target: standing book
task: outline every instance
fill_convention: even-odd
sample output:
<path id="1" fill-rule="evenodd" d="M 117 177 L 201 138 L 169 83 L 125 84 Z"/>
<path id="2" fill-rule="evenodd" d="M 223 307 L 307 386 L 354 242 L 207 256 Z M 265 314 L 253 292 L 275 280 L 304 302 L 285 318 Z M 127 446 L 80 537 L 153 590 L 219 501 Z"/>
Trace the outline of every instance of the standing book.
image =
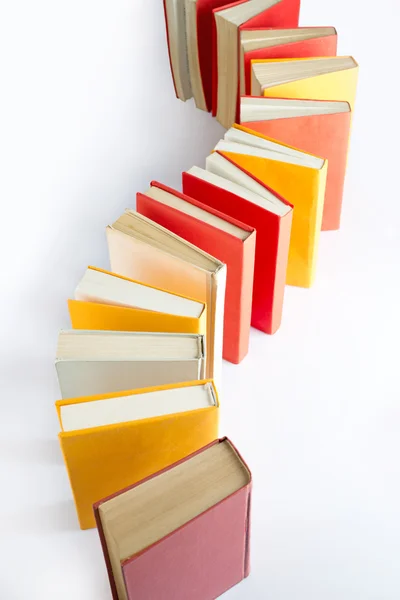
<path id="1" fill-rule="evenodd" d="M 242 97 L 241 102 L 241 111 L 240 122 L 245 127 L 270 138 L 277 139 L 281 142 L 301 149 L 317 156 L 322 156 L 328 160 L 328 167 L 322 225 L 322 230 L 338 230 L 340 225 L 343 195 L 349 141 L 351 118 L 350 106 L 347 102 L 302 100 L 296 99 L 282 99 L 262 97 Z"/>
<path id="2" fill-rule="evenodd" d="M 326 56 L 336 56 L 337 50 L 337 33 L 333 27 L 302 27 L 293 29 L 273 29 L 269 28 L 257 29 L 246 29 L 240 32 L 240 83 L 239 87 L 240 95 L 250 94 L 251 86 L 251 61 L 257 59 L 300 58 Z"/>
<path id="3" fill-rule="evenodd" d="M 137 201 L 137 211 L 217 258 L 227 265 L 227 275 L 224 318 L 223 358 L 234 363 L 240 363 L 248 351 L 251 313 L 256 235 L 255 229 L 190 197 L 153 181 L 150 190 L 144 195 L 139 195 Z"/>
<path id="4" fill-rule="evenodd" d="M 231 442 L 226 437 L 211 443 L 195 453 L 140 482 L 96 503 L 94 510 L 109 577 L 113 600 L 146 600 L 150 599 L 175 600 L 213 600 L 249 575 L 250 540 L 251 472 Z"/>
<path id="5" fill-rule="evenodd" d="M 314 283 L 324 202 L 327 170 L 328 165 L 326 160 L 276 141 L 236 124 L 214 148 L 228 161 L 241 168 L 263 183 L 269 186 L 294 206 L 286 281 L 289 286 L 309 287 Z"/>
<path id="6" fill-rule="evenodd" d="M 207 171 L 198 167 L 193 167 L 182 175 L 183 191 L 190 196 L 198 199 L 217 210 L 249 225 L 257 229 L 252 300 L 251 326 L 271 335 L 276 332 L 281 322 L 292 219 L 292 206 L 286 201 L 243 169 L 233 164 L 216 151 L 206 159 Z"/>
<path id="7" fill-rule="evenodd" d="M 56 367 L 62 398 L 81 397 L 187 381 L 202 380 L 205 376 L 205 344 L 204 335 L 176 333 L 74 330 L 62 330 L 59 335 L 56 358 Z"/>
<path id="8" fill-rule="evenodd" d="M 93 528 L 95 523 L 92 507 L 96 501 L 146 477 L 197 450 L 217 437 L 219 404 L 216 390 L 212 382 L 204 381 L 191 382 L 77 398 L 58 400 L 56 404 L 61 429 L 59 439 L 70 481 L 81 529 Z"/>
<path id="9" fill-rule="evenodd" d="M 358 65 L 354 58 L 349 56 L 333 57 L 305 58 L 301 59 L 291 58 L 284 59 L 256 60 L 251 60 L 251 95 L 281 98 L 289 98 L 336 101 L 347 101 L 354 112 L 358 75 Z"/>
<path id="10" fill-rule="evenodd" d="M 213 10 L 221 7 L 227 4 L 227 0 L 185 0 L 186 28 L 186 33 L 189 71 L 193 97 L 197 108 L 208 111 L 212 110 L 212 55 L 213 49 L 211 41 L 213 37 L 214 17 Z"/>
<path id="11" fill-rule="evenodd" d="M 112 271 L 164 289 L 171 293 L 192 297 L 207 306 L 206 325 L 206 376 L 215 380 L 218 385 L 221 380 L 224 310 L 226 278 L 226 266 L 222 262 L 135 211 L 128 209 L 106 232 Z"/>
<path id="12" fill-rule="evenodd" d="M 185 333 L 205 333 L 206 327 L 206 305 L 191 298 L 170 293 L 163 289 L 152 286 L 95 267 L 89 266 L 75 292 L 75 299 L 68 299 L 68 306 L 73 329 L 130 331 Z"/>

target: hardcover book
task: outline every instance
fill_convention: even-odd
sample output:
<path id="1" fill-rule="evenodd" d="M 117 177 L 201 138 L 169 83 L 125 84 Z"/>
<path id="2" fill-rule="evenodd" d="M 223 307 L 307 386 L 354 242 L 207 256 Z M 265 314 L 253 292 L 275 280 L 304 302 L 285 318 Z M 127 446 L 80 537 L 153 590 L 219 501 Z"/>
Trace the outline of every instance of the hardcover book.
<path id="1" fill-rule="evenodd" d="M 165 469 L 96 503 L 93 509 L 104 554 L 114 600 L 143 600 L 148 599 L 177 600 L 213 600 L 238 583 L 249 574 L 251 482 L 251 472 L 233 445 L 226 437 L 215 441 Z"/>
<path id="2" fill-rule="evenodd" d="M 214 18 L 213 10 L 223 6 L 227 4 L 227 0 L 185 0 L 186 30 L 189 71 L 193 97 L 197 108 L 208 111 L 212 110 L 212 61 L 213 47 L 211 42 L 213 38 Z"/>
<path id="3" fill-rule="evenodd" d="M 59 335 L 56 358 L 56 367 L 62 398 L 81 397 L 179 382 L 200 380 L 205 378 L 205 346 L 204 335 L 176 333 L 163 333 L 75 330 L 62 330 Z"/>
<path id="4" fill-rule="evenodd" d="M 293 28 L 298 26 L 300 4 L 300 0 L 239 0 L 239 1 L 214 10 L 215 23 L 213 33 L 213 113 L 225 128 L 229 128 L 236 120 L 237 104 L 237 94 L 239 87 L 239 34 L 247 28 Z"/>
<path id="5" fill-rule="evenodd" d="M 176 96 L 184 101 L 193 97 L 197 107 L 203 110 L 211 110 L 213 99 L 213 77 L 217 81 L 217 35 L 215 23 L 217 17 L 218 41 L 218 51 L 229 46 L 227 54 L 229 66 L 237 70 L 237 38 L 238 26 L 293 27 L 298 26 L 300 0 L 241 0 L 233 4 L 222 0 L 164 0 L 164 8 L 169 58 Z M 224 77 L 225 65 L 223 70 L 219 64 L 221 76 Z M 231 43 L 233 34 L 235 43 Z M 237 78 L 237 72 L 233 75 Z"/>
<path id="6" fill-rule="evenodd" d="M 251 313 L 256 235 L 254 228 L 244 224 L 221 212 L 215 210 L 208 205 L 156 182 L 152 182 L 151 187 L 146 193 L 138 195 L 137 204 L 137 211 L 215 257 L 227 265 L 227 274 L 224 317 L 223 358 L 237 364 L 244 358 L 248 351 Z"/>
<path id="7" fill-rule="evenodd" d="M 206 170 L 194 166 L 182 175 L 183 191 L 190 196 L 198 199 L 219 211 L 227 214 L 257 229 L 252 304 L 251 325 L 269 334 L 275 333 L 281 322 L 292 219 L 292 206 L 281 197 L 242 168 L 234 164 L 217 152 L 206 158 Z"/>
<path id="8" fill-rule="evenodd" d="M 341 102 L 251 97 L 242 97 L 240 122 L 245 127 L 268 137 L 301 149 L 312 154 L 326 158 L 328 163 L 325 198 L 322 222 L 322 230 L 337 230 L 340 226 L 341 212 L 350 132 L 351 114 L 350 105 L 346 102 Z"/>
<path id="9" fill-rule="evenodd" d="M 251 61 L 257 59 L 270 59 L 337 56 L 337 33 L 333 27 L 300 27 L 293 29 L 246 29 L 240 32 L 240 43 L 239 47 L 240 55 L 240 83 L 239 90 L 241 96 L 251 93 Z"/>
<path id="10" fill-rule="evenodd" d="M 171 293 L 195 298 L 199 302 L 207 305 L 206 326 L 206 376 L 215 380 L 218 384 L 221 380 L 224 308 L 226 279 L 226 266 L 222 262 L 161 226 L 133 210 L 128 210 L 106 231 L 111 267 L 113 271 L 120 274 L 166 290 Z"/>
<path id="11" fill-rule="evenodd" d="M 251 96 L 258 96 L 336 101 L 347 101 L 354 112 L 358 73 L 358 65 L 352 57 L 341 57 L 315 58 L 309 58 L 297 59 L 293 58 L 268 60 L 252 60 L 251 91 Z"/>
<path id="12" fill-rule="evenodd" d="M 71 485 L 81 529 L 93 528 L 95 524 L 92 506 L 96 501 L 146 477 L 197 450 L 217 437 L 219 406 L 216 389 L 212 381 L 204 380 L 93 396 L 59 400 L 56 404 L 61 430 L 59 438 Z"/>
<path id="13" fill-rule="evenodd" d="M 322 220 L 327 170 L 326 160 L 273 140 L 236 124 L 215 147 L 228 161 L 248 172 L 257 179 L 269 186 L 294 206 L 290 243 L 286 284 L 302 287 L 310 287 L 314 280 L 317 262 L 318 247 Z"/>
<path id="14" fill-rule="evenodd" d="M 75 299 L 68 299 L 68 306 L 73 329 L 130 331 L 185 333 L 205 333 L 206 327 L 206 305 L 191 298 L 167 292 L 161 288 L 149 285 L 94 267 L 89 267 L 75 292 Z"/>

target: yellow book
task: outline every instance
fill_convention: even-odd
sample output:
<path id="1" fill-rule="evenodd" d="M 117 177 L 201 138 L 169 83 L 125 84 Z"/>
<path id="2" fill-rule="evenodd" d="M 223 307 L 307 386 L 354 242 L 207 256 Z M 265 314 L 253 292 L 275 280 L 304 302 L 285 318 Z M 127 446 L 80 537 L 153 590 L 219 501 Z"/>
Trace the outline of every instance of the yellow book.
<path id="1" fill-rule="evenodd" d="M 179 460 L 209 443 L 218 437 L 219 402 L 216 389 L 212 380 L 197 381 L 87 397 L 59 400 L 56 404 L 61 430 L 59 439 L 70 481 L 81 529 L 95 528 L 93 504 L 99 500 L 158 471 Z"/>
<path id="2" fill-rule="evenodd" d="M 131 331 L 203 334 L 206 330 L 206 305 L 193 299 L 158 288 L 94 267 L 89 267 L 75 291 L 75 300 L 69 299 L 68 304 L 71 321 L 73 329 L 96 330 Z"/>
<path id="3" fill-rule="evenodd" d="M 352 112 L 354 110 L 359 67 L 353 57 L 329 57 L 327 58 L 279 59 L 251 60 L 251 95 L 281 98 L 305 99 L 335 101 L 347 101 L 350 105 Z"/>
<path id="4" fill-rule="evenodd" d="M 216 145 L 214 155 L 207 158 L 207 169 L 240 184 L 239 175 L 232 170 L 232 164 L 239 167 L 264 184 L 294 206 L 289 252 L 286 284 L 302 287 L 310 287 L 314 280 L 316 268 L 320 231 L 321 227 L 328 165 L 327 161 L 262 135 L 240 125 L 235 125 L 225 133 L 225 138 Z M 218 154 L 226 159 L 224 164 L 216 155 Z M 259 191 L 253 184 L 252 191 Z"/>

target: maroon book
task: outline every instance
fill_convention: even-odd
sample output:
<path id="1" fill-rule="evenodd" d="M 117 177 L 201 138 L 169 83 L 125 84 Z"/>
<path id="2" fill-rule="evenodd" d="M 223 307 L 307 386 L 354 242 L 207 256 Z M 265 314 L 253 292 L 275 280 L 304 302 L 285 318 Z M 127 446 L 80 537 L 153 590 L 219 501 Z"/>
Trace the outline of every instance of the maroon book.
<path id="1" fill-rule="evenodd" d="M 212 600 L 239 582 L 249 574 L 250 504 L 251 496 L 251 473 L 237 450 L 227 438 L 222 438 L 148 478 L 95 504 L 94 512 L 107 567 L 114 600 L 152 600 L 157 597 L 166 600 Z"/>

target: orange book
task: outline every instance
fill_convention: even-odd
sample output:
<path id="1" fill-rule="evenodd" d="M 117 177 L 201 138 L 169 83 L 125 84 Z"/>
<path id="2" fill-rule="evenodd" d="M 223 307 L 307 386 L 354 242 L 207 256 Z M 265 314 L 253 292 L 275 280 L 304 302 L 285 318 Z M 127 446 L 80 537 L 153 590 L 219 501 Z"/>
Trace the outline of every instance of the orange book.
<path id="1" fill-rule="evenodd" d="M 95 527 L 93 504 L 99 500 L 160 470 L 194 452 L 218 437 L 219 402 L 216 389 L 211 379 L 86 397 L 60 400 L 55 402 L 61 429 L 59 439 L 71 485 L 80 525 L 82 529 Z"/>
<path id="2" fill-rule="evenodd" d="M 226 132 L 224 139 L 219 141 L 214 149 L 236 165 L 273 190 L 288 202 L 294 206 L 290 242 L 286 284 L 302 287 L 311 287 L 315 279 L 319 241 L 322 219 L 328 163 L 323 159 L 264 136 L 239 125 L 235 125 Z M 223 175 L 223 171 L 218 173 Z"/>
<path id="3" fill-rule="evenodd" d="M 245 96 L 241 98 L 240 121 L 243 126 L 261 134 L 328 160 L 328 167 L 322 225 L 322 230 L 337 230 L 340 226 L 342 203 L 349 141 L 351 117 L 351 110 L 348 102 L 289 99 Z"/>
<path id="4" fill-rule="evenodd" d="M 76 300 L 69 299 L 68 304 L 71 322 L 74 329 L 182 333 L 205 333 L 206 327 L 206 308 L 205 304 L 178 294 L 173 294 L 164 290 L 94 267 L 89 267 L 75 292 Z"/>
<path id="5" fill-rule="evenodd" d="M 227 276 L 224 315 L 223 342 L 223 358 L 234 363 L 239 363 L 247 355 L 249 343 L 256 234 L 255 229 L 190 197 L 153 181 L 150 188 L 146 194 L 137 194 L 137 211 L 158 223 L 220 260 L 227 265 Z"/>

